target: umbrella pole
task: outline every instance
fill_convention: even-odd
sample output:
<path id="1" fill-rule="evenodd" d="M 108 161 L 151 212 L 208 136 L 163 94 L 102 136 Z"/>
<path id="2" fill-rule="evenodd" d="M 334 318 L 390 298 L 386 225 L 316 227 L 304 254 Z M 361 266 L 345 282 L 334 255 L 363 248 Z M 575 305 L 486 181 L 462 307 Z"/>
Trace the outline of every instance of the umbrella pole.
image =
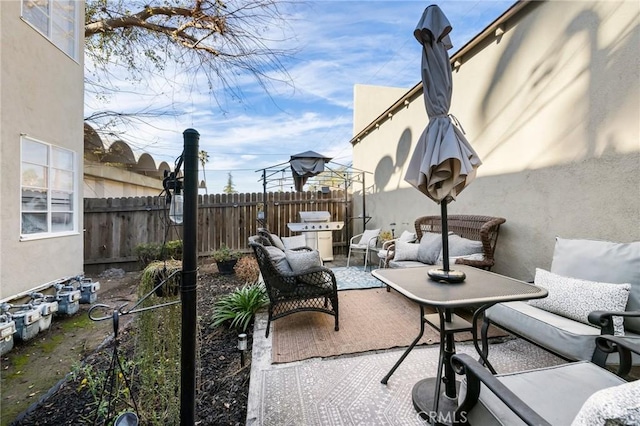
<path id="1" fill-rule="evenodd" d="M 444 283 L 456 283 L 464 281 L 467 276 L 461 271 L 450 270 L 449 265 L 448 229 L 448 218 L 447 209 L 448 199 L 446 198 L 441 201 L 441 221 L 442 241 L 443 263 L 443 269 L 438 268 L 429 270 L 427 275 L 433 280 Z"/>
<path id="2" fill-rule="evenodd" d="M 446 198 L 440 203 L 441 207 L 441 224 L 442 240 L 443 262 L 443 272 L 450 272 L 449 258 L 448 237 L 448 219 L 447 206 L 448 202 Z"/>

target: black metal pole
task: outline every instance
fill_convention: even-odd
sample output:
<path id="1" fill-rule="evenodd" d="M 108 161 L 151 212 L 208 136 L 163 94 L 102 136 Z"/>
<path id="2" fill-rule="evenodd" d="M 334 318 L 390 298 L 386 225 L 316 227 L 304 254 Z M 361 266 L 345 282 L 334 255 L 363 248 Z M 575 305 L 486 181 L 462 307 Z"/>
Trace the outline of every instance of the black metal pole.
<path id="1" fill-rule="evenodd" d="M 264 213 L 263 224 L 262 226 L 265 228 L 270 229 L 267 222 L 268 218 L 267 198 L 267 184 L 266 169 L 263 169 L 263 201 L 262 199 Z M 272 231 L 275 232 L 279 232 L 276 230 Z"/>
<path id="2" fill-rule="evenodd" d="M 193 129 L 188 129 L 183 132 L 184 142 L 183 158 L 184 162 L 184 207 L 183 240 L 182 281 L 181 289 L 182 309 L 181 347 L 181 378 L 180 401 L 180 426 L 193 426 L 195 422 L 195 403 L 196 351 L 197 307 L 197 205 L 198 183 L 198 151 L 199 133 Z"/>
<path id="3" fill-rule="evenodd" d="M 443 265 L 443 269 L 446 273 L 450 271 L 449 258 L 448 235 L 448 225 L 447 202 L 446 198 L 441 201 L 441 217 L 442 239 Z"/>

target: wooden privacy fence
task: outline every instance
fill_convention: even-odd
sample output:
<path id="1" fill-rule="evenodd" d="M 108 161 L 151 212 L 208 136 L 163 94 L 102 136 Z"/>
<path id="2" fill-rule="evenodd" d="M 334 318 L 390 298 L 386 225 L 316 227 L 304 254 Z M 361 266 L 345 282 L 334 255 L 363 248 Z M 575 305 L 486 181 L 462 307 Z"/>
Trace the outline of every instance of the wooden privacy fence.
<path id="1" fill-rule="evenodd" d="M 223 244 L 233 249 L 248 252 L 247 238 L 255 234 L 258 227 L 264 226 L 280 236 L 293 235 L 286 226 L 288 222 L 299 222 L 299 211 L 330 211 L 332 221 L 343 221 L 351 216 L 351 196 L 341 191 L 319 192 L 286 192 L 266 193 L 266 203 L 261 193 L 200 195 L 198 202 L 198 252 L 200 256 L 209 255 Z M 84 198 L 84 257 L 85 271 L 99 272 L 107 268 L 118 267 L 129 270 L 136 269 L 135 246 L 144 243 L 160 243 L 181 238 L 181 226 L 169 226 L 168 209 L 164 197 L 108 198 Z M 342 231 L 333 231 L 334 253 L 344 253 L 349 231 L 347 225 Z M 259 210 L 267 210 L 266 223 L 257 221 Z"/>

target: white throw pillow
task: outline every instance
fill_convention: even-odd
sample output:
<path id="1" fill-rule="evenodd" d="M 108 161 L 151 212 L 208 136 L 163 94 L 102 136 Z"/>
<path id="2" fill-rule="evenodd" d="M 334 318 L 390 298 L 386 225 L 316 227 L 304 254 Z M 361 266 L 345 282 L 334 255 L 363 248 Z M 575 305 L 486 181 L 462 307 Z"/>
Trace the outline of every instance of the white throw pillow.
<path id="1" fill-rule="evenodd" d="M 433 265 L 437 263 L 438 255 L 441 249 L 442 245 L 442 233 L 425 232 L 420 240 L 419 247 L 418 256 L 417 260 L 423 263 Z"/>
<path id="2" fill-rule="evenodd" d="M 279 236 L 275 234 L 270 234 L 275 246 L 276 247 L 283 251 L 286 249 L 283 243 L 283 242 Z"/>
<path id="3" fill-rule="evenodd" d="M 413 242 L 416 240 L 416 236 L 414 232 L 407 231 L 405 230 L 398 239 L 398 241 L 409 242 Z"/>
<path id="4" fill-rule="evenodd" d="M 298 251 L 286 250 L 285 252 L 287 260 L 291 268 L 294 273 L 303 273 L 311 269 L 322 265 L 322 261 L 319 253 L 317 250 L 307 251 Z"/>
<path id="5" fill-rule="evenodd" d="M 556 274 L 537 268 L 534 281 L 535 285 L 545 288 L 549 293 L 547 298 L 530 300 L 529 304 L 550 312 L 588 324 L 588 316 L 590 312 L 598 310 L 611 311 L 624 311 L 629 297 L 630 284 L 617 284 L 596 282 L 560 276 Z M 624 335 L 623 317 L 613 317 L 615 335 Z"/>
<path id="6" fill-rule="evenodd" d="M 414 261 L 418 260 L 418 252 L 421 244 L 401 241 L 397 241 L 395 244 L 395 248 L 394 261 Z"/>
<path id="7" fill-rule="evenodd" d="M 640 380 L 630 382 L 603 389 L 592 394 L 585 402 L 576 416 L 571 425 L 572 426 L 613 425 L 640 425 Z"/>
<path id="8" fill-rule="evenodd" d="M 618 243 L 603 241 L 578 239 L 574 240 L 557 237 L 550 271 L 559 275 L 591 281 L 613 283 L 630 283 L 632 287 L 626 309 L 630 311 L 640 311 L 640 242 L 624 243 Z M 629 318 L 624 319 L 626 329 L 640 334 L 640 318 Z"/>
<path id="9" fill-rule="evenodd" d="M 290 250 L 306 246 L 306 239 L 304 235 L 295 235 L 297 236 L 287 237 L 282 237 L 281 239 L 284 246 L 285 250 Z"/>
<path id="10" fill-rule="evenodd" d="M 269 256 L 275 265 L 276 269 L 281 273 L 291 273 L 292 270 L 286 258 L 285 252 L 281 250 L 274 246 L 265 246 L 265 249 L 269 255 Z"/>
<path id="11" fill-rule="evenodd" d="M 380 232 L 380 229 L 376 229 L 372 230 L 365 230 L 362 235 L 362 236 L 357 244 L 362 245 L 366 247 L 367 243 L 371 247 L 375 247 L 377 242 L 377 238 L 373 238 L 378 236 Z"/>

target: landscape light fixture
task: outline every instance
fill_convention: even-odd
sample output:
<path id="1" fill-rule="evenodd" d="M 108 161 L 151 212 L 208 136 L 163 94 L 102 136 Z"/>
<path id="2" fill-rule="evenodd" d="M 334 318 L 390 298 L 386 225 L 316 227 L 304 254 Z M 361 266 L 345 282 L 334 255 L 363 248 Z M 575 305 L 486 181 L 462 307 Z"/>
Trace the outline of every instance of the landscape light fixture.
<path id="1" fill-rule="evenodd" d="M 163 187 L 166 193 L 166 202 L 170 205 L 169 210 L 169 219 L 174 223 L 178 225 L 183 224 L 183 216 L 184 198 L 182 193 L 183 185 L 181 178 L 178 178 L 179 170 L 182 163 L 182 156 L 181 156 L 173 173 L 165 169 L 163 183 Z"/>
<path id="2" fill-rule="evenodd" d="M 238 342 L 237 347 L 240 352 L 241 358 L 241 366 L 244 367 L 245 365 L 245 352 L 247 349 L 247 334 L 243 333 L 238 335 Z"/>
<path id="3" fill-rule="evenodd" d="M 182 224 L 183 220 L 183 212 L 184 200 L 183 196 L 178 188 L 177 188 L 174 193 L 171 199 L 169 212 L 169 216 L 170 220 L 176 224 Z"/>

